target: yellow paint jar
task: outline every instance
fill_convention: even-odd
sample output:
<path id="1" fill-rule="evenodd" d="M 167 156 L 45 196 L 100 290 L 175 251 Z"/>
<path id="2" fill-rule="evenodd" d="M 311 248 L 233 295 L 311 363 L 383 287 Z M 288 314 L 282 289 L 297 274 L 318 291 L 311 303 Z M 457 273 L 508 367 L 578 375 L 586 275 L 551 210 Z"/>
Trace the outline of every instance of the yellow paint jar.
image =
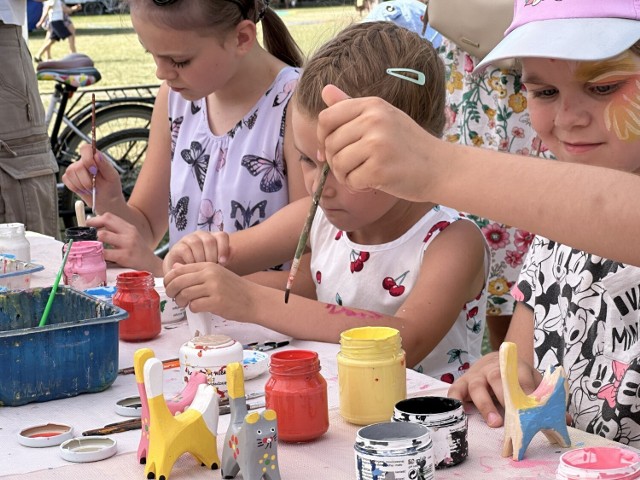
<path id="1" fill-rule="evenodd" d="M 388 421 L 392 418 L 394 407 L 397 402 L 406 398 L 406 370 L 405 353 L 402 349 L 399 331 L 388 327 L 360 327 L 341 332 L 341 349 L 337 356 L 339 387 L 340 413 L 346 421 L 360 425 L 367 425 L 378 422 Z"/>

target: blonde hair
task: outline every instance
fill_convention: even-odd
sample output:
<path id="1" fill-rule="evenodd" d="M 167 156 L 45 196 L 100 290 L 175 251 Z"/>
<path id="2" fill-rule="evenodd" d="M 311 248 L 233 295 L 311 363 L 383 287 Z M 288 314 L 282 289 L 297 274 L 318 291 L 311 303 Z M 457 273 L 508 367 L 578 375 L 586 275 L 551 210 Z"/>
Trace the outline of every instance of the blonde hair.
<path id="1" fill-rule="evenodd" d="M 153 0 L 126 0 L 132 11 L 145 9 L 145 14 L 151 22 L 177 30 L 187 30 L 198 31 L 205 35 L 216 35 L 223 34 L 232 29 L 244 19 L 249 19 L 256 23 L 262 20 L 263 30 L 263 40 L 266 50 L 277 58 L 290 65 L 300 67 L 303 62 L 303 54 L 280 17 L 269 6 L 269 0 L 175 0 L 164 5 L 156 5 Z"/>
<path id="2" fill-rule="evenodd" d="M 320 48 L 307 62 L 295 92 L 296 105 L 305 113 L 314 118 L 326 107 L 321 97 L 323 86 L 333 84 L 352 97 L 376 96 L 381 98 L 403 111 L 426 130 L 436 136 L 441 136 L 445 123 L 445 74 L 443 64 L 432 45 L 416 33 L 390 22 L 381 21 L 354 24 L 346 28 Z M 421 85 L 386 74 L 387 68 L 399 68 L 412 69 L 425 75 L 425 84 Z"/>

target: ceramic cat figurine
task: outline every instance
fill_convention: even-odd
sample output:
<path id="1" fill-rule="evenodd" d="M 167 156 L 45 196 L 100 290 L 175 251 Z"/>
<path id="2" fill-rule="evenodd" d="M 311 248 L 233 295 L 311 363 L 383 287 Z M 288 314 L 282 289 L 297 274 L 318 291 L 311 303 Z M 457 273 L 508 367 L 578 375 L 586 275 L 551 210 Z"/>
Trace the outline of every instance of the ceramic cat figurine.
<path id="1" fill-rule="evenodd" d="M 255 412 L 248 414 L 244 389 L 244 381 L 242 365 L 238 361 L 227 365 L 226 376 L 231 413 L 230 424 L 225 439 L 222 455 L 222 467 L 221 472 L 222 478 L 229 479 L 233 478 L 241 471 L 245 480 L 280 480 L 277 452 L 277 423 L 276 412 L 272 410 L 266 410 L 261 413 Z"/>

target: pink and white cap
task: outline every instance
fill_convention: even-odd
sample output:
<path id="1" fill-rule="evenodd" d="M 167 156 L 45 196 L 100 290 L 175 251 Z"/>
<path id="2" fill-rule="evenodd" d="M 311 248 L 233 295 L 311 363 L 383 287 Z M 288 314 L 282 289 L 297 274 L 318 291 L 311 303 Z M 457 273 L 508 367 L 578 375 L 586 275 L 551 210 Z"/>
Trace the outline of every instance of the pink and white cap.
<path id="1" fill-rule="evenodd" d="M 476 69 L 480 70 L 497 61 L 514 58 L 534 57 L 581 61 L 595 61 L 614 57 L 626 50 L 640 39 L 640 0 L 515 0 L 513 21 L 505 33 L 505 37 L 478 65 Z"/>

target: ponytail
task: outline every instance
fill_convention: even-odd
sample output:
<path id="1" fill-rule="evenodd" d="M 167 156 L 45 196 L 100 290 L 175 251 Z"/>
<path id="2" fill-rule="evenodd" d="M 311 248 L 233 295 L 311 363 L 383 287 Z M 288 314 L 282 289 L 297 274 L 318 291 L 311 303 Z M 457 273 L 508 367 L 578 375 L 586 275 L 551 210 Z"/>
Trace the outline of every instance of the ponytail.
<path id="1" fill-rule="evenodd" d="M 285 24 L 277 14 L 266 4 L 262 20 L 263 28 L 263 39 L 266 50 L 273 55 L 285 63 L 295 67 L 301 67 L 303 63 L 304 59 L 303 53 L 291 35 Z"/>

